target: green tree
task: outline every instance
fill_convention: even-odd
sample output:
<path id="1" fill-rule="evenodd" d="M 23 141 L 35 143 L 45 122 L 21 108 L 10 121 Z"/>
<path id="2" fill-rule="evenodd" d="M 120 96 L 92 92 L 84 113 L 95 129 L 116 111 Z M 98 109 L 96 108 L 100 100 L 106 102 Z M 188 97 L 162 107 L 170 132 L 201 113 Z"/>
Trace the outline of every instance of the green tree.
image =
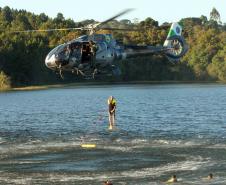
<path id="1" fill-rule="evenodd" d="M 226 46 L 223 46 L 225 47 L 221 50 L 219 50 L 217 54 L 213 57 L 212 62 L 208 67 L 208 72 L 210 76 L 214 79 L 217 79 L 222 81 L 226 81 Z"/>
<path id="2" fill-rule="evenodd" d="M 6 90 L 10 88 L 11 86 L 10 78 L 2 71 L 0 71 L 0 90 Z"/>
<path id="3" fill-rule="evenodd" d="M 215 7 L 214 7 L 210 13 L 210 21 L 216 21 L 217 23 L 221 23 L 221 19 L 220 14 Z"/>
<path id="4" fill-rule="evenodd" d="M 149 17 L 145 19 L 145 20 L 140 22 L 139 25 L 139 26 L 147 28 L 152 27 L 158 27 L 158 21 L 156 21 L 153 19 Z"/>
<path id="5" fill-rule="evenodd" d="M 200 19 L 202 22 L 201 21 L 202 25 L 206 25 L 208 22 L 208 18 L 206 16 L 202 15 L 200 18 Z"/>

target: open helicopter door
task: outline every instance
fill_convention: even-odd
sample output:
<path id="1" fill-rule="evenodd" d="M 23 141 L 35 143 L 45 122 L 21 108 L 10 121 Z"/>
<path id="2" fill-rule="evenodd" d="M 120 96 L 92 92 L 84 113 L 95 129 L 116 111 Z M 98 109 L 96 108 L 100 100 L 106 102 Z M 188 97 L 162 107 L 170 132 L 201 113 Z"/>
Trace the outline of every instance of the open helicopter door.
<path id="1" fill-rule="evenodd" d="M 181 34 L 182 34 L 182 28 L 178 23 L 174 23 L 172 24 L 165 42 L 163 46 L 168 49 L 166 53 L 166 55 L 170 61 L 177 61 L 187 52 L 188 48 L 188 47 L 184 39 Z"/>
<path id="2" fill-rule="evenodd" d="M 91 50 L 89 42 L 83 42 L 82 45 L 82 55 L 81 62 L 82 64 L 86 63 L 90 63 L 91 59 Z"/>

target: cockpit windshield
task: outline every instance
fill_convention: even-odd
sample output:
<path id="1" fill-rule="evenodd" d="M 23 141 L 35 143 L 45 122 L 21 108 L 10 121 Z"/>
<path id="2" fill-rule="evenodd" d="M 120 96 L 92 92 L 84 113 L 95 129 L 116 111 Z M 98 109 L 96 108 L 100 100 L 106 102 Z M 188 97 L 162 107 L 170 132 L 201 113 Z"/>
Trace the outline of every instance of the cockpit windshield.
<path id="1" fill-rule="evenodd" d="M 48 53 L 49 58 L 54 54 L 58 53 L 64 49 L 66 45 L 67 44 L 62 44 L 58 46 L 51 50 L 49 54 Z"/>
<path id="2" fill-rule="evenodd" d="M 64 54 L 68 52 L 69 48 L 69 47 L 65 45 L 65 46 L 60 48 L 55 52 L 58 54 Z"/>

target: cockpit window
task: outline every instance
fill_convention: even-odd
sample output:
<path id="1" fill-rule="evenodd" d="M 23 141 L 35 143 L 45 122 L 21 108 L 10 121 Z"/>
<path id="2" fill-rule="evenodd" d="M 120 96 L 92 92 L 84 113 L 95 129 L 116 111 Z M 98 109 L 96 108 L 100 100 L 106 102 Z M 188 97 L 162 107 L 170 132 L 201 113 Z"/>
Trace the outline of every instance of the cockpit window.
<path id="1" fill-rule="evenodd" d="M 68 50 L 67 48 L 69 47 L 65 44 L 66 45 L 61 46 L 63 47 L 58 48 L 58 51 L 57 49 L 56 53 L 60 53 L 64 52 Z"/>
<path id="2" fill-rule="evenodd" d="M 57 53 L 61 55 L 68 55 L 70 50 L 68 46 L 66 47 L 64 47 L 58 50 Z"/>
<path id="3" fill-rule="evenodd" d="M 53 54 L 58 53 L 62 50 L 63 50 L 63 49 L 66 45 L 67 44 L 62 44 L 58 46 L 51 50 L 49 54 L 48 53 L 49 57 L 50 58 Z"/>

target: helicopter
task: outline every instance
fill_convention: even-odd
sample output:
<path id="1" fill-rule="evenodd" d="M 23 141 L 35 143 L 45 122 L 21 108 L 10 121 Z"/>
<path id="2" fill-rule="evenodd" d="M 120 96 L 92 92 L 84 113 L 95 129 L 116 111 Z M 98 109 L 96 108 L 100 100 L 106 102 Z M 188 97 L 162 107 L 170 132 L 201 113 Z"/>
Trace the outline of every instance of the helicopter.
<path id="1" fill-rule="evenodd" d="M 115 60 L 121 60 L 138 56 L 143 56 L 153 54 L 162 54 L 166 56 L 170 61 L 175 62 L 179 61 L 182 56 L 184 56 L 188 49 L 188 47 L 182 35 L 182 27 L 177 23 L 172 23 L 172 24 L 167 37 L 163 45 L 161 46 L 151 46 L 147 45 L 143 46 L 135 45 L 125 45 L 119 42 L 113 38 L 112 34 L 97 34 L 96 32 L 100 30 L 122 30 L 129 31 L 126 29 L 122 29 L 103 27 L 105 25 L 109 22 L 129 12 L 134 9 L 127 9 L 108 19 L 102 22 L 97 23 L 78 28 L 63 28 L 59 29 L 39 30 L 32 30 L 20 31 L 23 32 L 28 32 L 45 31 L 49 32 L 54 31 L 77 30 L 88 31 L 89 34 L 80 36 L 80 37 L 57 46 L 51 50 L 48 54 L 45 59 L 45 63 L 46 67 L 60 74 L 61 78 L 65 78 L 64 77 L 63 73 L 68 71 L 77 75 L 81 75 L 86 78 L 94 78 L 99 75 L 120 75 L 121 72 L 119 67 L 114 65 Z"/>

